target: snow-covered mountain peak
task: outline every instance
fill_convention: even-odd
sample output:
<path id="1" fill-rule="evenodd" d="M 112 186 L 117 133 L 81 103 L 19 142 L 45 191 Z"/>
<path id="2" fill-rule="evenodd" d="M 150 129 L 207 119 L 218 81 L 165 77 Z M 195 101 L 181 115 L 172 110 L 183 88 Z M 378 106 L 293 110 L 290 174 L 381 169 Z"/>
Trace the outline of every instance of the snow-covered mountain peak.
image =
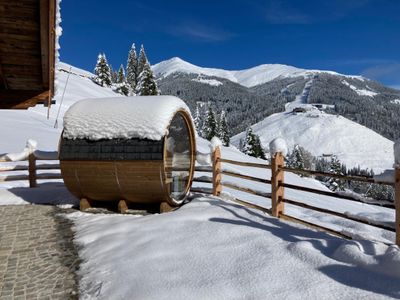
<path id="1" fill-rule="evenodd" d="M 327 73 L 332 75 L 345 76 L 345 75 L 330 71 L 312 70 L 308 70 L 281 64 L 264 64 L 243 70 L 228 70 L 213 68 L 200 67 L 185 61 L 178 57 L 174 57 L 168 60 L 160 62 L 152 67 L 154 74 L 160 77 L 165 77 L 174 73 L 181 73 L 203 75 L 207 76 L 224 78 L 247 87 L 251 87 L 271 81 L 277 78 L 298 77 L 298 76 L 311 77 L 319 73 Z M 359 76 L 348 76 L 362 80 L 364 79 Z"/>

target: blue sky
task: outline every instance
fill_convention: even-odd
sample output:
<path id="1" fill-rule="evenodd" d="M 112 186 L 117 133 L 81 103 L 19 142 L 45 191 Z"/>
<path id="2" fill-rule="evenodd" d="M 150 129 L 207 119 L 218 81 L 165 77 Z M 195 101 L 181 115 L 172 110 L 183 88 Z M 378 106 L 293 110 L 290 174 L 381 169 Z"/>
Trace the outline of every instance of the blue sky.
<path id="1" fill-rule="evenodd" d="M 76 66 L 92 71 L 99 52 L 105 52 L 109 61 L 116 69 L 121 63 L 126 64 L 127 53 L 132 43 L 136 43 L 138 49 L 143 42 L 148 58 L 152 64 L 177 56 L 199 66 L 232 69 L 243 69 L 266 63 L 281 63 L 309 69 L 326 69 L 348 74 L 360 74 L 388 85 L 400 88 L 400 0 L 311 0 L 307 1 L 293 0 L 279 0 L 181 1 L 143 1 L 63 0 L 61 4 L 63 35 L 61 39 L 61 59 Z"/>

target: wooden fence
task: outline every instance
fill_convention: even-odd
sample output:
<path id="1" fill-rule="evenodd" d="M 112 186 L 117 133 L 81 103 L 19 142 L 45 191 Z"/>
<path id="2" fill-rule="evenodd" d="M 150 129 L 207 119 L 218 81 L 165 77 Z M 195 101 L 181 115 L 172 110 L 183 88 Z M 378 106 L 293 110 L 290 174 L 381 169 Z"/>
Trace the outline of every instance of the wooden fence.
<path id="1" fill-rule="evenodd" d="M 45 157 L 39 155 L 35 155 L 35 152 L 31 152 L 28 157 L 15 162 L 4 159 L 0 159 L 0 163 L 3 163 L 0 167 L 0 182 L 19 181 L 29 181 L 29 187 L 36 187 L 38 180 L 63 179 L 60 173 L 41 173 L 43 172 L 38 173 L 38 171 L 47 170 L 60 170 L 60 166 L 59 163 L 40 163 L 40 161 L 53 161 L 58 160 L 57 158 Z M 16 164 L 19 162 L 23 162 L 25 161 L 29 162 L 26 164 Z M 20 174 L 14 175 L 14 173 L 17 171 L 25 174 Z M 42 153 L 44 151 L 39 151 Z"/>
<path id="2" fill-rule="evenodd" d="M 348 176 L 309 170 L 290 168 L 284 165 L 284 156 L 279 152 L 273 157 L 270 165 L 266 164 L 235 161 L 221 158 L 221 148 L 217 147 L 212 154 L 212 166 L 199 166 L 195 167 L 196 172 L 212 173 L 211 176 L 194 177 L 193 182 L 210 183 L 213 187 L 209 189 L 192 187 L 191 191 L 212 194 L 216 196 L 220 195 L 224 187 L 262 197 L 271 199 L 271 207 L 267 208 L 236 198 L 232 200 L 244 205 L 258 209 L 276 217 L 300 223 L 338 235 L 350 238 L 341 232 L 291 216 L 285 213 L 285 204 L 288 204 L 365 224 L 396 233 L 396 244 L 400 246 L 400 168 L 395 169 L 395 177 L 392 183 L 375 181 L 372 177 Z M 315 175 L 346 180 L 389 185 L 395 187 L 395 203 L 384 201 L 366 202 L 347 195 L 285 183 L 285 172 L 301 174 Z M 395 210 L 395 227 L 324 208 L 311 205 L 285 197 L 285 189 L 290 189 L 352 201 L 371 205 L 384 207 Z M 18 164 L 0 158 L 0 182 L 27 180 L 30 187 L 36 187 L 38 180 L 63 179 L 60 173 L 38 173 L 38 171 L 49 170 L 60 170 L 59 164 L 37 163 L 41 161 L 59 160 L 51 155 L 39 155 L 34 153 L 46 153 L 42 151 L 32 151 L 28 156 L 20 161 L 28 161 L 28 164 Z M 244 167 L 267 169 L 271 169 L 271 177 L 263 179 L 222 169 L 222 164 L 231 164 Z M 224 175 L 243 179 L 255 182 L 271 185 L 271 193 L 257 191 L 246 187 L 222 181 Z M 15 171 L 20 171 L 26 173 L 14 175 Z"/>
<path id="3" fill-rule="evenodd" d="M 195 171 L 202 172 L 208 172 L 212 173 L 212 177 L 200 177 L 194 178 L 194 182 L 208 182 L 212 184 L 212 188 L 208 192 L 218 197 L 224 187 L 236 190 L 254 195 L 271 199 L 271 207 L 267 208 L 236 198 L 233 200 L 241 204 L 252 207 L 266 212 L 275 217 L 297 222 L 309 226 L 326 231 L 330 233 L 348 238 L 352 238 L 341 232 L 291 216 L 285 213 L 285 204 L 288 204 L 322 213 L 328 214 L 356 222 L 369 225 L 396 233 L 396 244 L 400 246 L 400 168 L 395 169 L 395 176 L 393 183 L 377 181 L 370 177 L 356 176 L 347 176 L 330 173 L 308 170 L 291 168 L 284 165 L 284 158 L 282 154 L 278 153 L 273 157 L 270 165 L 257 163 L 243 162 L 221 158 L 221 150 L 217 147 L 212 154 L 212 167 L 208 169 L 204 167 L 197 167 Z M 387 201 L 365 201 L 351 196 L 351 195 L 326 191 L 285 183 L 285 172 L 300 174 L 314 175 L 340 179 L 350 181 L 354 181 L 393 186 L 395 189 L 395 203 Z M 365 204 L 389 208 L 395 210 L 395 227 L 349 214 L 339 212 L 328 209 L 315 206 L 285 197 L 285 189 L 291 189 L 314 194 L 332 197 Z M 230 171 L 227 171 L 222 168 L 222 164 L 229 164 L 246 167 L 267 169 L 271 169 L 271 177 L 263 179 Z M 234 184 L 221 181 L 224 175 L 271 185 L 271 193 L 265 193 Z M 194 187 L 194 191 L 202 191 L 199 189 Z"/>

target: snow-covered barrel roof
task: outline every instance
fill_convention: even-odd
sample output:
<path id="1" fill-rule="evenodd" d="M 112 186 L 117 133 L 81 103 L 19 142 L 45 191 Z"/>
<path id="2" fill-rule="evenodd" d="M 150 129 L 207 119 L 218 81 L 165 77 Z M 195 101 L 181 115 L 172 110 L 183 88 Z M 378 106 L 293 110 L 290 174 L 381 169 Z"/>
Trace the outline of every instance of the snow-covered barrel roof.
<path id="1" fill-rule="evenodd" d="M 87 99 L 76 102 L 64 115 L 64 128 L 63 137 L 69 139 L 86 139 L 93 140 L 123 138 L 144 138 L 152 140 L 160 140 L 167 134 L 169 124 L 177 111 L 182 110 L 186 112 L 190 115 L 190 111 L 186 104 L 179 98 L 172 96 L 135 96 L 131 97 L 122 97 Z"/>

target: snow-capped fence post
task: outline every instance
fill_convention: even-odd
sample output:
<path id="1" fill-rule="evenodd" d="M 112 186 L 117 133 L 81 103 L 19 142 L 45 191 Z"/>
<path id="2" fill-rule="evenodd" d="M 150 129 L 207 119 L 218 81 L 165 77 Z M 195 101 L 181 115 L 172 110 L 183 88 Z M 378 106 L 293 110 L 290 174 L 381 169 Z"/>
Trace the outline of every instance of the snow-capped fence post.
<path id="1" fill-rule="evenodd" d="M 36 159 L 35 155 L 35 151 L 37 147 L 37 142 L 34 140 L 28 139 L 27 143 L 26 144 L 26 148 L 29 154 L 28 157 L 28 170 L 29 184 L 30 188 L 37 187 Z"/>
<path id="2" fill-rule="evenodd" d="M 284 169 L 283 171 L 284 163 L 284 158 L 287 153 L 287 145 L 285 141 L 281 138 L 276 138 L 271 141 L 269 145 L 272 162 L 271 163 L 271 209 L 273 217 L 280 217 L 280 215 L 284 213 L 284 204 L 283 200 L 284 196 L 284 189 L 283 185 L 284 181 Z"/>
<path id="3" fill-rule="evenodd" d="M 222 190 L 221 179 L 221 161 L 220 163 L 221 153 L 220 146 L 218 146 L 214 148 L 212 155 L 212 160 L 213 180 L 213 195 L 215 196 L 219 196 Z"/>
<path id="4" fill-rule="evenodd" d="M 395 169 L 395 200 L 396 218 L 396 222 L 395 226 L 396 230 L 396 243 L 399 247 L 400 245 L 400 166 L 397 165 Z"/>
<path id="5" fill-rule="evenodd" d="M 28 164 L 29 182 L 29 187 L 32 188 L 37 186 L 36 162 L 36 158 L 34 154 L 34 152 L 31 152 L 28 157 Z"/>
<path id="6" fill-rule="evenodd" d="M 282 185 L 284 182 L 284 172 L 282 168 L 284 167 L 284 157 L 282 153 L 278 152 L 272 157 L 271 172 L 272 173 L 271 178 L 271 189 L 272 211 L 272 215 L 275 217 L 279 217 L 284 211 L 284 204 L 283 200 L 284 194 L 284 188 Z"/>

